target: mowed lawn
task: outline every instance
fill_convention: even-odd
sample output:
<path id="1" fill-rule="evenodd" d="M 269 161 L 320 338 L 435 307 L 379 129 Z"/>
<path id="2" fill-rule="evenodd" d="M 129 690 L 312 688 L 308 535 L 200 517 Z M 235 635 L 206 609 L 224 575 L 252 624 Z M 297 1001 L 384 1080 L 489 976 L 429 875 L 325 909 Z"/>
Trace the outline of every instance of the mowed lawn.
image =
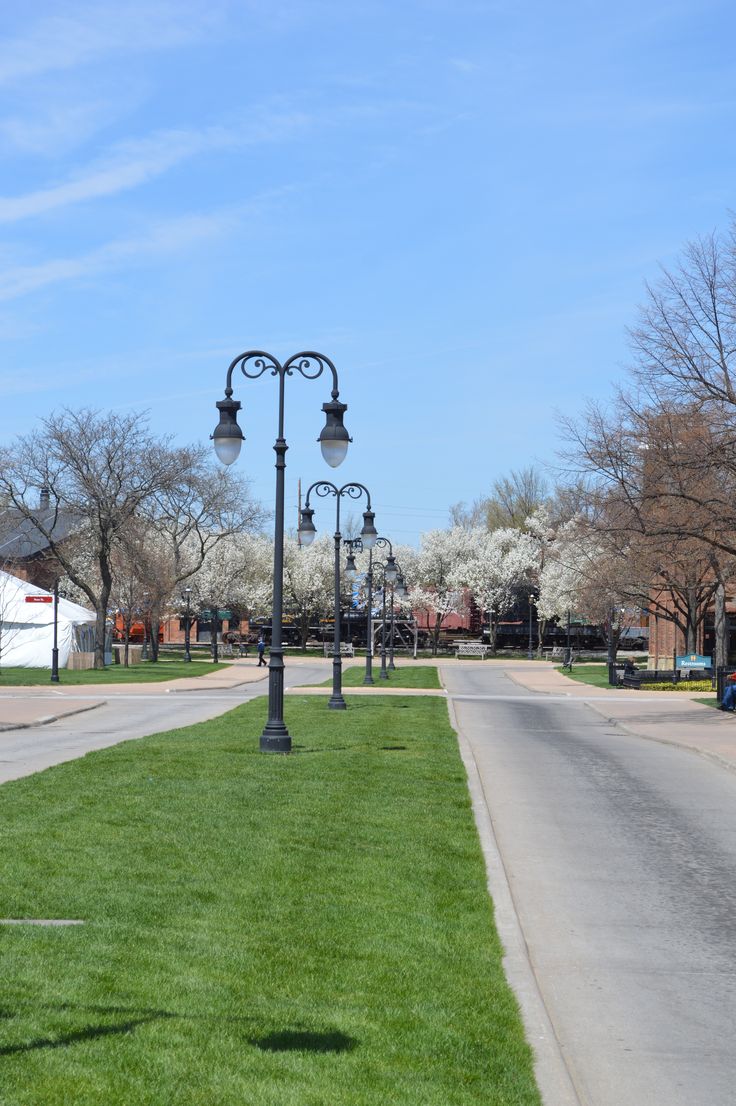
<path id="1" fill-rule="evenodd" d="M 401 666 L 389 672 L 387 681 L 380 678 L 380 660 L 373 662 L 372 675 L 375 682 L 374 686 L 379 694 L 382 686 L 392 688 L 437 689 L 441 687 L 436 666 Z M 365 663 L 342 669 L 342 684 L 344 688 L 363 686 L 365 674 Z M 332 677 L 320 686 L 332 686 Z"/>
<path id="2" fill-rule="evenodd" d="M 84 918 L 83 927 L 0 926 L 0 1102 L 5 1106 L 236 1106 L 437 1106 L 540 1103 L 517 1009 L 505 981 L 464 774 L 443 700 L 429 697 L 352 698 L 348 712 L 329 712 L 322 701 L 304 696 L 287 701 L 287 721 L 296 747 L 290 757 L 261 755 L 257 740 L 266 716 L 263 698 L 208 723 L 103 750 L 0 789 L 1 915 L 6 918 Z"/>
<path id="3" fill-rule="evenodd" d="M 143 662 L 127 666 L 114 664 L 99 670 L 79 670 L 59 669 L 60 684 L 71 686 L 102 684 L 159 682 L 186 677 L 197 677 L 227 667 L 226 664 L 214 664 L 208 661 L 195 660 L 191 662 L 161 657 L 158 662 Z M 31 668 L 1 667 L 0 672 L 0 686 L 50 686 L 50 668 Z"/>

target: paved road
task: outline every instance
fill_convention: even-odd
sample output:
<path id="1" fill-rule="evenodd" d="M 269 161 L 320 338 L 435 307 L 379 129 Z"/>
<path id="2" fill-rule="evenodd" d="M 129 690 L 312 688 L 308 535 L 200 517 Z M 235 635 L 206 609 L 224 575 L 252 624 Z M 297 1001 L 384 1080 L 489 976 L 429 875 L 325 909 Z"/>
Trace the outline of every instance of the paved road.
<path id="1" fill-rule="evenodd" d="M 267 694 L 267 680 L 219 690 L 205 688 L 178 693 L 156 692 L 150 685 L 142 691 L 128 690 L 122 685 L 113 692 L 96 693 L 93 687 L 74 689 L 74 704 L 88 704 L 95 709 L 47 724 L 0 732 L 0 783 L 25 776 L 54 764 L 74 759 L 90 751 L 149 734 L 188 725 L 215 717 L 254 697 Z M 286 688 L 325 679 L 325 663 L 305 664 L 288 665 L 286 673 Z M 52 713 L 54 701 L 47 692 L 37 696 L 50 704 L 43 710 Z M 288 700 L 284 714 L 288 725 Z"/>
<path id="2" fill-rule="evenodd" d="M 497 668 L 444 666 L 442 671 L 460 726 L 472 746 L 508 882 L 536 980 L 580 1103 L 600 1106 L 731 1106 L 736 1100 L 736 1052 L 732 1043 L 736 1018 L 736 774 L 689 751 L 630 736 L 583 701 L 553 699 L 522 689 Z M 549 1095 L 549 1106 L 575 1097 Z"/>

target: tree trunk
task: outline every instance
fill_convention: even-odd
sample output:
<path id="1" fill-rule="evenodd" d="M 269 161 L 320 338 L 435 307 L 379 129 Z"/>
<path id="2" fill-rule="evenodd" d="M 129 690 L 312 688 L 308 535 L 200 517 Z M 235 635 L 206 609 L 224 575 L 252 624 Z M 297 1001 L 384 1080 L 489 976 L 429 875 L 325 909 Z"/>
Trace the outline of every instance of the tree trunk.
<path id="1" fill-rule="evenodd" d="M 159 640 L 160 618 L 160 611 L 158 606 L 154 606 L 151 611 L 149 622 L 149 629 L 150 639 L 149 643 L 150 659 L 154 663 L 158 661 L 159 657 Z"/>
<path id="2" fill-rule="evenodd" d="M 687 616 L 685 646 L 685 653 L 696 653 L 697 645 L 698 605 L 696 593 L 691 589 L 687 589 Z"/>
<path id="3" fill-rule="evenodd" d="M 129 653 L 130 637 L 132 621 L 132 610 L 130 607 L 128 612 L 124 617 L 124 667 L 129 667 Z"/>
<path id="4" fill-rule="evenodd" d="M 307 648 L 307 642 L 309 634 L 309 611 L 301 611 L 299 616 L 300 622 L 300 631 L 301 651 L 306 654 Z"/>
<path id="5" fill-rule="evenodd" d="M 442 620 L 442 615 L 438 613 L 435 617 L 435 623 L 433 628 L 432 649 L 432 653 L 435 658 L 438 654 L 439 637 Z"/>
<path id="6" fill-rule="evenodd" d="M 719 582 L 714 595 L 715 615 L 715 650 L 714 663 L 716 667 L 728 665 L 729 644 L 729 633 L 728 620 L 726 614 L 726 604 L 725 587 L 722 581 Z"/>
<path id="7" fill-rule="evenodd" d="M 105 645 L 106 633 L 107 613 L 110 590 L 110 588 L 103 588 L 99 597 L 99 602 L 96 610 L 95 641 L 94 669 L 105 669 Z"/>
<path id="8" fill-rule="evenodd" d="M 540 660 L 542 658 L 543 640 L 546 632 L 547 622 L 547 618 L 543 617 L 538 617 L 537 630 L 538 628 L 538 634 L 537 655 Z"/>

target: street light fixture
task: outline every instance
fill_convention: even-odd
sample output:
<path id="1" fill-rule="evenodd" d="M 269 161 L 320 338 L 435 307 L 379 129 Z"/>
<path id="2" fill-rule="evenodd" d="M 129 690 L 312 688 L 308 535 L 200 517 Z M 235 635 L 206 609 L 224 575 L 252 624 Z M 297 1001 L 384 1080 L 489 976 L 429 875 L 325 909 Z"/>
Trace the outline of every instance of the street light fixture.
<path id="1" fill-rule="evenodd" d="M 317 379 L 328 369 L 332 377 L 331 400 L 321 407 L 326 416 L 325 425 L 318 437 L 323 457 L 330 467 L 337 467 L 345 458 L 350 438 L 342 420 L 347 406 L 339 401 L 339 388 L 337 371 L 332 361 L 323 354 L 307 351 L 295 354 L 282 364 L 273 356 L 263 351 L 251 350 L 236 357 L 227 369 L 225 399 L 215 403 L 221 418 L 212 436 L 216 453 L 223 464 L 232 464 L 239 455 L 244 436 L 236 418 L 242 404 L 233 399 L 232 376 L 238 366 L 246 378 L 257 379 L 266 373 L 278 378 L 278 427 L 274 450 L 276 454 L 276 476 L 272 629 L 269 664 L 269 690 L 268 719 L 260 740 L 261 752 L 287 753 L 291 751 L 291 739 L 283 718 L 284 687 L 283 628 L 284 513 L 286 452 L 288 447 L 284 435 L 284 414 L 285 380 L 296 372 L 306 379 Z"/>
<path id="2" fill-rule="evenodd" d="M 346 703 L 342 694 L 342 684 L 341 680 L 342 664 L 340 645 L 340 548 L 342 540 L 340 529 L 340 509 L 342 497 L 346 496 L 354 500 L 359 499 L 364 492 L 367 500 L 367 508 L 363 516 L 363 526 L 360 537 L 364 548 L 372 549 L 377 539 L 374 521 L 375 515 L 371 508 L 370 494 L 365 485 L 355 482 L 348 483 L 339 488 L 330 481 L 318 481 L 311 485 L 306 494 L 305 505 L 302 509 L 298 533 L 301 545 L 310 546 L 316 535 L 316 528 L 313 521 L 314 509 L 309 507 L 310 496 L 313 491 L 319 498 L 331 495 L 336 499 L 336 520 L 334 538 L 334 633 L 333 656 L 333 691 L 328 703 L 328 709 L 346 709 Z"/>
<path id="3" fill-rule="evenodd" d="M 378 569 L 382 575 L 382 611 L 381 634 L 381 669 L 379 675 L 380 679 L 385 680 L 389 679 L 387 667 L 386 630 L 386 612 L 387 608 L 386 599 L 386 591 L 388 583 L 386 574 L 387 566 L 387 562 L 374 562 L 373 569 Z"/>
<path id="4" fill-rule="evenodd" d="M 399 566 L 395 563 L 392 553 L 388 559 L 391 563 L 387 570 L 392 574 L 389 578 L 391 588 L 390 615 L 389 658 L 388 670 L 395 670 L 394 656 L 395 644 L 395 598 L 402 599 L 408 594 L 403 581 Z"/>
<path id="5" fill-rule="evenodd" d="M 345 539 L 343 543 L 350 550 L 346 559 L 345 574 L 347 579 L 354 580 L 357 575 L 354 554 L 368 547 L 369 557 L 368 570 L 366 574 L 366 631 L 367 635 L 365 676 L 363 681 L 364 685 L 374 685 L 375 681 L 372 673 L 373 653 L 372 611 L 373 603 L 373 548 L 389 548 L 387 560 L 388 569 L 384 569 L 384 579 L 390 581 L 393 588 L 395 583 L 395 593 L 398 598 L 406 598 L 408 592 L 403 582 L 403 578 L 393 556 L 392 546 L 389 539 L 377 536 L 370 547 L 366 546 L 361 537 L 354 539 Z M 388 679 L 385 664 L 385 593 L 384 596 L 382 630 L 382 659 L 381 678 Z M 403 592 L 399 595 L 399 581 Z M 376 562 L 376 567 L 381 567 L 380 562 Z"/>

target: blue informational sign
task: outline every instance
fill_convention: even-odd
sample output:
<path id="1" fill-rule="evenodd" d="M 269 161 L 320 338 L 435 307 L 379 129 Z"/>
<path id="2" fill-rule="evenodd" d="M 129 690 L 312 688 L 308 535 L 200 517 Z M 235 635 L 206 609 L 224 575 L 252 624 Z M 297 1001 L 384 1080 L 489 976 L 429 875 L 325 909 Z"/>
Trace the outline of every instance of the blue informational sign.
<path id="1" fill-rule="evenodd" d="M 689 655 L 677 656 L 676 658 L 677 670 L 708 669 L 712 668 L 712 657 L 698 654 L 687 654 Z"/>

